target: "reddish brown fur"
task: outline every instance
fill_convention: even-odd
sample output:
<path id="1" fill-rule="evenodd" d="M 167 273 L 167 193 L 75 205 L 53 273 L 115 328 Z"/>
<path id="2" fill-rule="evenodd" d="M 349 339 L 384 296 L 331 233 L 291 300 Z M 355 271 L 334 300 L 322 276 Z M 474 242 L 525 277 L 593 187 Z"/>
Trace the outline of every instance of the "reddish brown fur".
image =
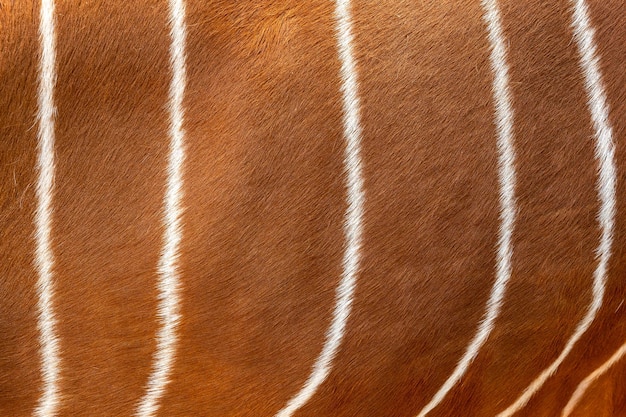
<path id="1" fill-rule="evenodd" d="M 159 416 L 272 416 L 302 387 L 322 346 L 331 317 L 344 247 L 345 190 L 340 65 L 336 50 L 334 5 L 332 1 L 283 2 L 187 0 L 187 85 L 184 102 L 187 157 L 184 167 L 183 238 L 181 249 L 182 317 L 176 358 Z M 416 416 L 450 374 L 475 332 L 494 280 L 499 211 L 496 140 L 488 39 L 480 2 L 352 1 L 355 52 L 361 101 L 362 149 L 366 203 L 361 267 L 346 333 L 327 380 L 296 416 Z M 61 416 L 131 415 L 144 391 L 156 345 L 156 267 L 163 240 L 162 218 L 168 147 L 169 32 L 167 2 L 81 2 L 57 0 L 56 171 L 53 222 L 55 301 L 61 353 Z M 559 353 L 588 306 L 599 232 L 593 135 L 568 1 L 500 0 L 515 118 L 518 215 L 513 240 L 513 273 L 495 329 L 462 380 L 430 416 L 492 416 L 506 408 Z M 42 390 L 36 311 L 34 229 L 39 4 L 0 1 L 0 369 L 0 415 L 30 416 Z M 555 374 L 518 416 L 558 416 L 579 383 L 626 341 L 626 276 L 626 14 L 620 1 L 589 0 L 616 146 L 618 207 L 605 302 L 596 320 Z M 625 359 L 594 384 L 575 411 L 574 416 L 626 416 Z"/>
<path id="2" fill-rule="evenodd" d="M 37 34 L 37 10 L 25 5 L 9 9 L 3 8 L 0 20 L 0 37 L 2 43 L 0 63 L 0 79 L 6 86 L 0 95 L 0 131 L 2 135 L 0 142 L 0 335 L 0 415 L 29 415 L 40 393 L 38 330 L 36 318 L 37 311 L 35 286 L 36 276 L 32 262 L 35 245 L 33 238 L 34 186 L 36 174 L 33 168 L 35 163 L 35 148 L 37 141 L 34 115 L 37 111 L 37 52 L 39 48 Z"/>

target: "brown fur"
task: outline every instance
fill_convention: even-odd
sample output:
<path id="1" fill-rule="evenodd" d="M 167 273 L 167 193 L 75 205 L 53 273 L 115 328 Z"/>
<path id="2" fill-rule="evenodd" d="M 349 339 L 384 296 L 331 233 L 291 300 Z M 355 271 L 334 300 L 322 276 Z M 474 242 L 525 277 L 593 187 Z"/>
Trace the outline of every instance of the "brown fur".
<path id="1" fill-rule="evenodd" d="M 182 313 L 177 354 L 159 416 L 272 416 L 302 387 L 322 346 L 330 322 L 343 253 L 345 199 L 340 64 L 337 57 L 333 1 L 282 2 L 187 0 L 187 85 L 184 102 L 187 157 L 184 167 L 183 238 L 181 249 Z M 346 333 L 327 380 L 296 416 L 415 416 L 448 377 L 475 332 L 494 280 L 499 210 L 496 142 L 488 40 L 480 1 L 408 2 L 353 0 L 352 8 L 361 111 L 363 164 L 366 200 L 361 268 Z M 144 391 L 156 345 L 156 267 L 163 240 L 162 218 L 168 143 L 169 42 L 167 2 L 79 1 L 57 0 L 56 171 L 53 222 L 55 301 L 61 353 L 61 416 L 131 415 Z M 576 46 L 572 39 L 569 1 L 500 0 L 507 46 L 515 127 L 518 214 L 513 240 L 513 273 L 495 329 L 464 377 L 430 416 L 492 416 L 510 405 L 533 379 L 557 357 L 589 304 L 599 231 L 593 134 Z M 0 1 L 0 386 L 0 416 L 30 416 L 42 390 L 36 313 L 34 231 L 38 43 L 38 3 Z M 596 320 L 555 374 L 518 416 L 558 416 L 579 382 L 606 360 L 626 339 L 626 215 L 626 12 L 619 0 L 589 0 L 616 146 L 618 207 L 605 302 Z M 593 384 L 574 416 L 626 416 L 626 359 Z"/>

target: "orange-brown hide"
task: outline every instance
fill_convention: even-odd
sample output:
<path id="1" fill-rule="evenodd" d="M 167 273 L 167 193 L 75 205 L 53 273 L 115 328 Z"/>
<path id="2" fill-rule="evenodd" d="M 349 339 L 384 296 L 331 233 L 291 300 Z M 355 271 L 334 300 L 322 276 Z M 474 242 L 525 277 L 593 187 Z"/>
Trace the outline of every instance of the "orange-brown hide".
<path id="1" fill-rule="evenodd" d="M 333 1 L 186 1 L 186 89 L 183 103 L 186 156 L 183 166 L 182 241 L 180 249 L 181 319 L 171 379 L 160 402 L 159 416 L 273 416 L 301 388 L 322 348 L 342 270 L 346 200 L 340 66 Z M 447 379 L 475 333 L 494 282 L 500 205 L 490 46 L 480 1 L 351 1 L 351 9 L 361 115 L 365 207 L 360 269 L 347 329 L 328 378 L 296 417 L 414 417 Z M 157 265 L 164 241 L 163 216 L 169 146 L 170 25 L 167 1 L 57 1 L 56 6 L 56 161 L 52 221 L 54 301 L 60 347 L 60 416 L 131 416 L 144 393 L 157 343 Z M 571 30 L 571 1 L 500 0 L 499 4 L 508 54 L 514 123 L 517 213 L 513 239 L 513 272 L 495 328 L 466 374 L 430 416 L 492 416 L 508 407 L 535 377 L 557 357 L 590 303 L 598 240 L 597 161 L 584 81 Z M 42 390 L 34 253 L 39 39 L 39 3 L 30 1 L 0 1 L 0 416 L 31 416 Z M 617 216 L 605 300 L 596 320 L 552 378 L 517 416 L 558 416 L 579 383 L 626 342 L 626 184 L 626 10 L 621 0 L 588 0 L 614 132 L 617 168 Z M 574 416 L 626 416 L 626 359 L 598 380 L 575 410 Z"/>

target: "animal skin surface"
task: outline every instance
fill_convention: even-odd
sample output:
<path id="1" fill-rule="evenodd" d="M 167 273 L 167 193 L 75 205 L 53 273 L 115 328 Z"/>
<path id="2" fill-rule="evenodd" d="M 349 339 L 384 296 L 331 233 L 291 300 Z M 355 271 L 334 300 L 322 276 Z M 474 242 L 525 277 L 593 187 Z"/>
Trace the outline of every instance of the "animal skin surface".
<path id="1" fill-rule="evenodd" d="M 0 416 L 413 417 L 586 417 L 626 417 L 626 4 L 621 0 L 309 0 L 305 1 L 221 0 L 0 0 Z"/>

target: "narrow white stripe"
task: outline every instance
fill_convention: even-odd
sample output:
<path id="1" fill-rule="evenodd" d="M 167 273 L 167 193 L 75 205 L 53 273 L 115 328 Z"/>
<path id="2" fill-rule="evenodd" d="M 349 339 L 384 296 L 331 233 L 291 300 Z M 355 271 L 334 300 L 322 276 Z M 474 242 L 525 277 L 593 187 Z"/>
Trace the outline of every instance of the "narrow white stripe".
<path id="1" fill-rule="evenodd" d="M 582 398 L 589 387 L 601 376 L 626 355 L 626 342 L 604 363 L 588 376 L 580 383 L 562 412 L 562 417 L 568 417 Z"/>
<path id="2" fill-rule="evenodd" d="M 180 277 L 178 261 L 180 244 L 182 237 L 182 228 L 181 224 L 183 189 L 182 167 L 185 159 L 183 119 L 183 100 L 186 82 L 185 55 L 186 30 L 185 25 L 185 7 L 184 0 L 169 0 L 171 32 L 170 60 L 173 75 L 170 87 L 170 151 L 169 156 L 167 186 L 164 202 L 165 207 L 164 220 L 164 244 L 158 266 L 158 283 L 159 297 L 158 316 L 161 325 L 156 338 L 156 351 L 153 363 L 153 369 L 147 384 L 147 390 L 138 407 L 136 415 L 140 417 L 154 416 L 159 407 L 159 402 L 169 381 L 171 371 L 174 363 L 178 336 L 177 331 L 180 318 Z"/>
<path id="3" fill-rule="evenodd" d="M 36 189 L 37 206 L 35 216 L 35 235 L 36 243 L 35 264 L 38 275 L 37 287 L 39 316 L 38 321 L 42 360 L 43 391 L 34 413 L 36 417 L 50 417 L 56 414 L 59 404 L 59 375 L 60 371 L 59 342 L 56 332 L 56 321 L 53 302 L 54 294 L 53 268 L 54 260 L 51 243 L 52 200 L 53 196 L 55 164 L 54 148 L 55 136 L 54 132 L 55 122 L 54 92 L 56 75 L 55 70 L 54 0 L 41 0 L 39 33 L 41 44 L 41 57 L 39 71 L 38 104 L 38 152 L 37 161 L 38 177 Z"/>
<path id="4" fill-rule="evenodd" d="M 500 194 L 500 224 L 496 264 L 496 279 L 486 306 L 486 313 L 479 326 L 476 334 L 453 372 L 427 405 L 423 408 L 418 417 L 424 417 L 439 404 L 453 387 L 463 376 L 487 339 L 493 328 L 500 311 L 507 284 L 511 276 L 512 238 L 516 211 L 515 190 L 515 155 L 513 143 L 513 129 L 514 121 L 509 89 L 509 81 L 506 49 L 499 10 L 495 0 L 483 0 L 484 16 L 488 31 L 488 36 L 491 46 L 490 60 L 493 73 L 493 90 L 495 109 L 495 122 L 497 130 L 497 140 Z"/>
<path id="5" fill-rule="evenodd" d="M 309 400 L 329 374 L 334 357 L 342 340 L 347 320 L 350 313 L 360 260 L 360 251 L 362 235 L 364 195 L 360 152 L 361 129 L 356 65 L 353 57 L 352 46 L 353 39 L 349 0 L 337 0 L 335 12 L 338 49 L 341 66 L 344 135 L 346 142 L 344 161 L 346 175 L 347 201 L 348 205 L 345 217 L 344 230 L 346 242 L 346 248 L 343 259 L 343 270 L 341 280 L 336 291 L 336 302 L 331 325 L 327 332 L 324 346 L 313 367 L 312 372 L 302 388 L 276 416 L 281 417 L 289 417 Z"/>
<path id="6" fill-rule="evenodd" d="M 594 41 L 594 31 L 591 27 L 587 6 L 584 0 L 573 0 L 574 11 L 572 24 L 574 37 L 580 57 L 580 63 L 584 77 L 588 98 L 588 105 L 595 133 L 595 152 L 599 165 L 599 174 L 597 184 L 600 206 L 598 220 L 601 231 L 601 237 L 596 252 L 598 264 L 593 277 L 593 299 L 587 312 L 558 358 L 535 379 L 512 405 L 498 415 L 500 417 L 509 417 L 526 405 L 529 400 L 558 368 L 572 350 L 575 344 L 590 326 L 603 302 L 608 264 L 611 252 L 616 203 L 615 199 L 616 169 L 614 159 L 614 146 L 612 136 L 612 129 L 609 122 L 609 111 L 599 68 L 598 57 Z"/>

